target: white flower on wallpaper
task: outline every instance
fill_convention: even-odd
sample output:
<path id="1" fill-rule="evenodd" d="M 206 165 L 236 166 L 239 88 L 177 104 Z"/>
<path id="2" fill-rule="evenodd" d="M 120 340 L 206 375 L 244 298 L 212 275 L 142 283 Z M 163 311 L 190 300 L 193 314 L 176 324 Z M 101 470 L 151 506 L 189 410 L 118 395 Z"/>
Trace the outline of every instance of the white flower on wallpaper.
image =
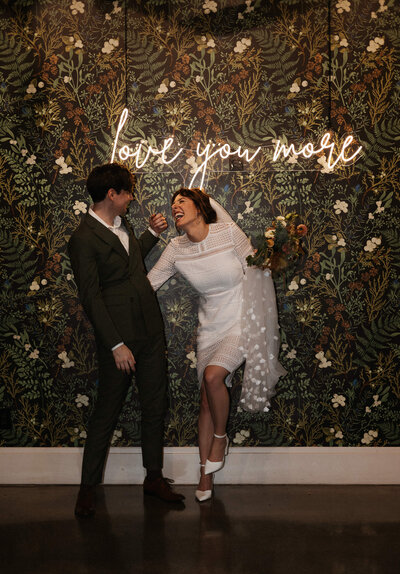
<path id="1" fill-rule="evenodd" d="M 66 162 L 65 161 L 64 156 L 60 156 L 55 162 L 57 165 L 61 167 L 60 171 L 58 172 L 61 174 L 67 174 L 71 172 L 72 172 L 72 166 L 68 166 Z"/>
<path id="2" fill-rule="evenodd" d="M 110 39 L 104 42 L 104 45 L 101 50 L 103 54 L 109 54 L 119 46 L 119 39 L 110 38 Z"/>
<path id="3" fill-rule="evenodd" d="M 369 252 L 373 252 L 381 243 L 381 238 L 374 237 L 370 240 L 367 240 L 367 242 L 365 246 L 364 247 L 364 251 Z"/>
<path id="4" fill-rule="evenodd" d="M 32 83 L 31 82 L 26 90 L 27 93 L 29 94 L 33 94 L 37 92 L 37 90 L 34 84 Z"/>
<path id="5" fill-rule="evenodd" d="M 332 403 L 334 408 L 338 408 L 340 406 L 344 407 L 345 405 L 346 398 L 342 395 L 339 395 L 335 393 L 332 399 L 331 400 Z"/>
<path id="6" fill-rule="evenodd" d="M 385 41 L 384 37 L 375 37 L 374 40 L 370 40 L 367 50 L 369 52 L 374 53 L 378 50 L 384 45 Z"/>
<path id="7" fill-rule="evenodd" d="M 197 366 L 197 358 L 195 352 L 196 351 L 192 351 L 185 355 L 191 361 L 190 368 L 195 369 Z"/>
<path id="8" fill-rule="evenodd" d="M 58 358 L 62 360 L 63 364 L 60 366 L 65 369 L 73 367 L 75 365 L 74 361 L 70 360 L 70 359 L 68 356 L 66 351 L 64 351 L 58 354 Z"/>
<path id="9" fill-rule="evenodd" d="M 336 3 L 337 12 L 340 13 L 346 12 L 350 12 L 350 9 L 351 5 L 349 1 L 350 0 L 338 0 L 340 1 Z"/>
<path id="10" fill-rule="evenodd" d="M 322 155 L 317 161 L 322 167 L 321 173 L 330 173 L 334 170 L 329 166 L 329 164 L 325 155 Z"/>
<path id="11" fill-rule="evenodd" d="M 337 199 L 334 205 L 335 214 L 339 214 L 342 212 L 344 213 L 348 213 L 348 203 L 344 201 L 338 200 Z"/>
<path id="12" fill-rule="evenodd" d="M 233 440 L 233 443 L 240 445 L 250 436 L 250 432 L 247 430 L 242 429 L 240 432 L 236 432 L 235 436 Z"/>
<path id="13" fill-rule="evenodd" d="M 85 6 L 83 2 L 76 0 L 72 0 L 72 2 L 70 6 L 71 13 L 74 15 L 78 14 L 79 13 L 83 14 L 84 12 Z"/>
<path id="14" fill-rule="evenodd" d="M 213 0 L 206 0 L 202 7 L 205 14 L 210 14 L 210 12 L 216 13 L 218 8 L 217 3 Z"/>
<path id="15" fill-rule="evenodd" d="M 77 405 L 78 408 L 82 408 L 82 406 L 88 406 L 89 402 L 89 398 L 87 395 L 83 395 L 79 393 L 78 393 L 76 398 L 75 401 Z"/>
<path id="16" fill-rule="evenodd" d="M 361 438 L 361 443 L 367 445 L 369 445 L 374 439 L 378 437 L 378 431 L 374 430 L 369 430 L 368 432 L 364 433 L 364 436 L 362 440 Z"/>
<path id="17" fill-rule="evenodd" d="M 247 48 L 251 46 L 251 38 L 242 38 L 241 40 L 237 41 L 234 51 L 236 53 L 243 53 Z"/>
<path id="18" fill-rule="evenodd" d="M 331 361 L 328 361 L 323 351 L 320 351 L 314 356 L 318 359 L 319 363 L 318 367 L 321 368 L 327 368 L 331 366 L 332 365 Z"/>
<path id="19" fill-rule="evenodd" d="M 84 202 L 77 200 L 76 200 L 73 206 L 74 211 L 75 215 L 79 215 L 81 213 L 87 213 L 87 206 Z"/>

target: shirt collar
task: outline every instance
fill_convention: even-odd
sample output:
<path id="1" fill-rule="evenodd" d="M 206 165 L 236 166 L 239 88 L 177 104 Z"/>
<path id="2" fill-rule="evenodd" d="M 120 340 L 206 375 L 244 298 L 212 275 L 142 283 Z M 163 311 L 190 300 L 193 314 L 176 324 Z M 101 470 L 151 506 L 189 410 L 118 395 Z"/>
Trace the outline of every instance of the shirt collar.
<path id="1" fill-rule="evenodd" d="M 121 217 L 117 215 L 114 219 L 113 225 L 110 225 L 95 213 L 93 209 L 93 205 L 92 204 L 89 208 L 89 214 L 106 227 L 110 229 L 116 229 L 121 227 L 122 223 L 122 219 Z"/>

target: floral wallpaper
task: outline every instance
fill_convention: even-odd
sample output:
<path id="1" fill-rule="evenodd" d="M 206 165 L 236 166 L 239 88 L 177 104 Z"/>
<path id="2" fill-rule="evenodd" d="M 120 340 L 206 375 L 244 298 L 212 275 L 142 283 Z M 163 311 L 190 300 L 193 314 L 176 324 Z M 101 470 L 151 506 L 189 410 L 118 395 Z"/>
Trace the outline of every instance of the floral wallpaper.
<path id="1" fill-rule="evenodd" d="M 210 159 L 203 186 L 226 208 L 247 234 L 255 239 L 275 217 L 296 211 L 309 230 L 305 239 L 306 257 L 294 272 L 275 281 L 281 328 L 281 361 L 289 372 L 279 383 L 269 413 L 251 414 L 237 409 L 242 372 L 235 375 L 228 432 L 235 446 L 400 446 L 399 192 L 400 146 L 400 4 L 394 0 L 198 0 L 152 1 L 4 0 L 0 15 L 0 216 L 1 346 L 0 371 L 0 446 L 82 446 L 98 388 L 93 333 L 79 303 L 65 243 L 90 205 L 84 182 L 93 166 L 110 160 L 119 119 L 125 106 L 130 115 L 119 136 L 119 145 L 158 147 L 169 136 L 184 150 L 176 161 L 163 166 L 156 155 L 139 170 L 131 157 L 127 164 L 139 173 L 136 201 L 129 214 L 138 234 L 154 210 L 164 211 L 171 222 L 168 231 L 146 262 L 150 269 L 174 231 L 168 199 L 177 187 L 188 184 L 202 161 L 194 151 L 211 143 L 254 150 L 260 145 L 261 151 L 252 162 Z M 169 349 L 170 406 L 166 421 L 165 444 L 175 446 L 195 445 L 198 404 L 195 338 L 197 306 L 194 291 L 177 276 L 159 291 Z M 275 142 L 313 143 L 315 149 L 327 130 L 338 149 L 349 133 L 364 150 L 356 160 L 330 169 L 323 151 L 307 159 L 293 153 L 272 162 Z M 135 387 L 131 388 L 113 437 L 113 445 L 139 445 L 140 414 Z"/>

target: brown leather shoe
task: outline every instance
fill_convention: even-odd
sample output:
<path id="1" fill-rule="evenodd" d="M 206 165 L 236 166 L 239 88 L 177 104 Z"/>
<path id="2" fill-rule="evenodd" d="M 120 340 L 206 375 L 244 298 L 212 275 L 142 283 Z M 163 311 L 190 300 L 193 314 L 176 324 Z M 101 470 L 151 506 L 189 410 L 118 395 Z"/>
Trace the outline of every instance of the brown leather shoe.
<path id="1" fill-rule="evenodd" d="M 85 485 L 81 485 L 80 488 L 75 508 L 75 515 L 80 518 L 88 518 L 94 516 L 96 508 L 96 503 L 95 486 Z"/>
<path id="2" fill-rule="evenodd" d="M 146 477 L 143 484 L 144 494 L 154 496 L 164 501 L 169 502 L 182 502 L 185 498 L 183 494 L 175 493 L 172 489 L 171 484 L 173 481 L 167 478 L 159 477 L 153 480 L 150 480 Z"/>

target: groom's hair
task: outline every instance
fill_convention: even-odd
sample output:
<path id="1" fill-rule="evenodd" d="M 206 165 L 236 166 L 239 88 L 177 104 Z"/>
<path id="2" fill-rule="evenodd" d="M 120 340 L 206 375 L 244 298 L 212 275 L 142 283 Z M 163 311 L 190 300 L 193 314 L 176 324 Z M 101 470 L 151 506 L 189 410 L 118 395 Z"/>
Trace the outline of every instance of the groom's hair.
<path id="1" fill-rule="evenodd" d="M 208 194 L 198 188 L 181 188 L 174 193 L 171 203 L 173 203 L 175 199 L 178 195 L 191 199 L 195 204 L 200 213 L 207 224 L 211 223 L 215 223 L 217 220 L 217 215 L 210 203 L 210 198 Z"/>
<path id="2" fill-rule="evenodd" d="M 94 203 L 104 200 L 109 189 L 113 188 L 118 195 L 122 190 L 133 192 L 134 190 L 136 179 L 135 175 L 126 167 L 117 163 L 110 163 L 95 167 L 88 176 L 86 184 L 88 192 Z"/>

